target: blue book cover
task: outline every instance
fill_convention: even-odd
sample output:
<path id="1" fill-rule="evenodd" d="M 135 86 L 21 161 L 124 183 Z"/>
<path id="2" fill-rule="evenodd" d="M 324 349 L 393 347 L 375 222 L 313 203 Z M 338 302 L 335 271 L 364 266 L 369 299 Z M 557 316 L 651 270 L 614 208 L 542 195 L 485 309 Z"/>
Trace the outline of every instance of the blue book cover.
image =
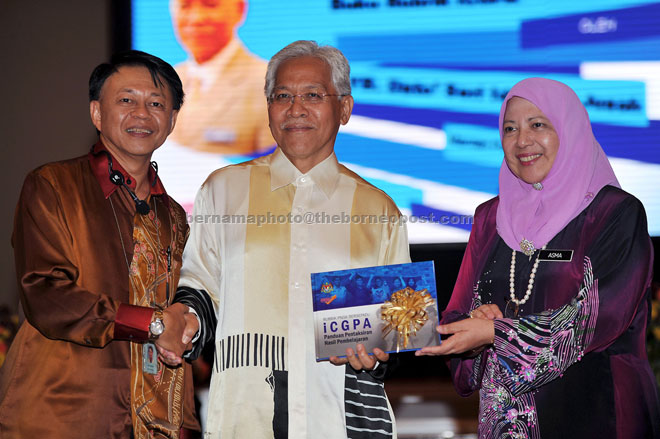
<path id="1" fill-rule="evenodd" d="M 370 353 L 376 347 L 388 352 L 417 350 L 425 346 L 441 344 L 436 328 L 439 322 L 434 267 L 433 261 L 410 263 L 315 273 L 311 275 L 315 329 L 316 355 L 317 361 L 325 360 L 332 356 L 343 357 L 347 347 L 355 348 L 357 343 L 362 343 Z"/>

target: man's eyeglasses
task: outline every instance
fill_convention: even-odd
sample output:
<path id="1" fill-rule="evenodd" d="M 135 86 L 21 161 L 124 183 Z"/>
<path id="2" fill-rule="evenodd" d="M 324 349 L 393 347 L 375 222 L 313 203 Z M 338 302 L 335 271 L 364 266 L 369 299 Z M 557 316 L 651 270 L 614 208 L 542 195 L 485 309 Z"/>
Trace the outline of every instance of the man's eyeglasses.
<path id="1" fill-rule="evenodd" d="M 271 104 L 284 105 L 293 104 L 296 97 L 300 100 L 303 104 L 319 104 L 325 101 L 327 97 L 342 97 L 348 95 L 342 94 L 329 94 L 313 92 L 309 92 L 301 94 L 279 93 L 272 95 L 268 99 Z"/>

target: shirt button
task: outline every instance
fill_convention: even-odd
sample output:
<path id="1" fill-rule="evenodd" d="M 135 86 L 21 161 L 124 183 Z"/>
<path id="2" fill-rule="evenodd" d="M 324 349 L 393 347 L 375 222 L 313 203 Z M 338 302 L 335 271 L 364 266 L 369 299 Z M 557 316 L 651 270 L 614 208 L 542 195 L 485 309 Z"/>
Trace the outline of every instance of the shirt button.
<path id="1" fill-rule="evenodd" d="M 294 284 L 294 288 L 296 288 L 296 289 L 300 287 L 300 286 L 299 282 L 295 282 Z"/>
<path id="2" fill-rule="evenodd" d="M 305 183 L 307 181 L 306 177 L 301 177 L 300 180 L 300 182 Z"/>

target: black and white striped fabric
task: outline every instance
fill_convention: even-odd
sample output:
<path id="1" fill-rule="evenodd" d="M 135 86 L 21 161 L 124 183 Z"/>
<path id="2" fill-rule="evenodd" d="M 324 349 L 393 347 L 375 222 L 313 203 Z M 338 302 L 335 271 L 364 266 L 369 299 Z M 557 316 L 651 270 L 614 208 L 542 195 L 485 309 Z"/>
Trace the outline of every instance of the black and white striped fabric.
<path id="1" fill-rule="evenodd" d="M 214 340 L 217 323 L 217 319 L 211 298 L 205 290 L 198 290 L 188 287 L 178 287 L 173 303 L 182 303 L 195 310 L 200 320 L 199 336 L 193 345 L 193 349 L 183 356 L 190 361 L 197 359 L 200 355 L 205 345 Z"/>
<path id="2" fill-rule="evenodd" d="M 286 371 L 286 341 L 285 337 L 259 333 L 246 333 L 226 337 L 220 340 L 217 345 L 217 365 L 216 370 L 219 372 L 227 369 L 241 367 L 256 366 L 269 368 L 280 371 Z"/>
<path id="3" fill-rule="evenodd" d="M 394 426 L 382 379 L 376 378 L 375 374 L 365 371 L 356 371 L 351 367 L 346 365 L 345 397 L 346 432 L 349 439 L 393 438 Z"/>

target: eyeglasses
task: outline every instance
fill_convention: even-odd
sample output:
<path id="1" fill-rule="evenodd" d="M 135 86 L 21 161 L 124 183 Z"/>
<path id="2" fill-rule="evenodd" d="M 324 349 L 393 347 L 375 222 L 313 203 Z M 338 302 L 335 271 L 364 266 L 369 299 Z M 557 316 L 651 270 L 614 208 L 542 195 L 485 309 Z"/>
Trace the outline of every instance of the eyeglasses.
<path id="1" fill-rule="evenodd" d="M 295 98 L 299 98 L 302 103 L 309 104 L 319 104 L 325 101 L 327 97 L 342 97 L 348 95 L 342 94 L 329 94 L 312 92 L 301 94 L 279 93 L 269 96 L 269 103 L 279 105 L 288 105 L 294 103 Z"/>

